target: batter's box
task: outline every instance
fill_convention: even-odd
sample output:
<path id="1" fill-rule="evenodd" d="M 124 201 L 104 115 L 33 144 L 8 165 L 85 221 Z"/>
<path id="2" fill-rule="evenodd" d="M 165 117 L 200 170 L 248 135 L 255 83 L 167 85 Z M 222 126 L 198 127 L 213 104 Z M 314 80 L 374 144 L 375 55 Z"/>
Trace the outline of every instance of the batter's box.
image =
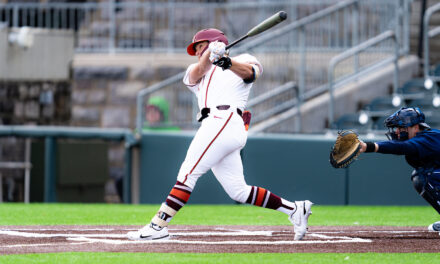
<path id="1" fill-rule="evenodd" d="M 179 226 L 173 225 L 169 227 L 170 239 L 162 241 L 131 241 L 126 238 L 126 233 L 141 228 L 137 226 L 0 226 L 0 254 L 11 254 L 90 251 L 101 252 L 180 252 L 193 253 L 259 252 L 272 253 L 317 252 L 333 252 L 337 253 L 348 252 L 440 252 L 439 234 L 435 232 L 429 232 L 423 227 L 337 226 L 311 226 L 305 238 L 300 241 L 293 241 L 294 234 L 292 226 Z"/>

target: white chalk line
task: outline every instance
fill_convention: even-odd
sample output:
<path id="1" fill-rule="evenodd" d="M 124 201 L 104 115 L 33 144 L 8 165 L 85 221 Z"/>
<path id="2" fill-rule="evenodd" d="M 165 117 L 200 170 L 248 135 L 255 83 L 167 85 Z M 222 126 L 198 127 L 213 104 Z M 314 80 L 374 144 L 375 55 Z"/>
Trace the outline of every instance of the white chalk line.
<path id="1" fill-rule="evenodd" d="M 429 232 L 427 229 L 425 230 L 344 230 L 340 231 L 336 230 L 332 231 L 315 231 L 318 233 L 328 234 L 349 233 L 402 233 L 412 233 Z M 105 231 L 110 232 L 115 231 L 119 232 L 123 231 L 125 232 L 138 230 L 131 228 L 84 228 L 72 226 L 71 229 L 65 229 L 68 231 Z M 57 232 L 61 231 L 59 227 L 54 226 L 53 228 L 39 228 L 19 227 L 15 227 L 11 229 L 3 230 L 5 229 L 0 229 L 0 232 L 13 230 L 20 231 L 55 231 Z M 228 232 L 276 232 L 280 233 L 287 232 L 291 232 L 286 230 L 268 231 L 251 231 L 238 229 L 216 228 L 212 228 L 215 230 L 224 230 Z M 179 231 L 181 232 L 183 231 L 195 233 L 200 231 L 192 231 L 195 229 L 187 228 L 177 228 L 172 226 L 168 229 L 174 233 Z"/>
<path id="2" fill-rule="evenodd" d="M 37 238 L 63 237 L 94 237 L 101 238 L 99 237 L 118 238 L 126 238 L 126 234 L 81 234 L 61 233 L 51 234 L 43 233 L 27 232 L 4 230 L 0 230 L 0 235 L 2 234 L 12 236 L 30 237 Z M 232 232 L 173 232 L 172 234 L 179 237 L 184 236 L 272 236 L 274 231 L 234 231 Z"/>
<path id="3" fill-rule="evenodd" d="M 352 238 L 349 240 L 310 240 L 296 241 L 292 240 L 284 241 L 191 241 L 177 240 L 169 239 L 171 240 L 148 241 L 138 241 L 116 240 L 111 240 L 99 239 L 83 237 L 77 238 L 67 238 L 68 240 L 77 241 L 91 242 L 122 245 L 120 244 L 155 244 L 159 243 L 164 244 L 186 244 L 219 245 L 284 245 L 307 244 L 322 244 L 345 243 L 355 243 L 353 242 L 369 243 L 373 240 L 357 238 Z"/>
<path id="4" fill-rule="evenodd" d="M 192 241 L 183 239 L 186 236 L 200 236 L 204 237 L 215 236 L 236 236 L 249 237 L 262 236 L 271 237 L 275 231 L 254 231 L 238 230 L 222 232 L 173 232 L 171 239 L 167 240 L 139 241 L 132 241 L 127 239 L 125 234 L 71 234 L 67 233 L 61 234 L 48 234 L 32 232 L 26 232 L 7 230 L 0 230 L 0 235 L 15 236 L 31 238 L 39 238 L 64 237 L 68 240 L 83 243 L 100 243 L 116 245 L 133 244 L 151 244 L 155 243 L 188 244 L 219 245 L 284 245 L 307 244 L 323 244 L 346 243 L 370 243 L 373 241 L 369 239 L 356 238 L 344 236 L 332 236 L 316 233 L 308 233 L 308 237 L 315 237 L 323 240 L 308 240 L 296 241 L 292 240 L 272 241 L 258 241 L 254 240 L 236 241 Z M 56 243 L 51 244 L 25 244 L 0 246 L 0 248 L 21 247 L 35 247 L 51 245 L 61 245 Z M 79 244 L 77 243 L 72 243 L 70 245 Z M 105 238 L 113 238 L 111 239 L 103 239 Z"/>
<path id="5" fill-rule="evenodd" d="M 50 247 L 57 246 L 70 246 L 87 244 L 94 243 L 92 242 L 79 242 L 75 243 L 50 243 L 32 244 L 24 244 L 8 245 L 4 245 L 0 246 L 0 248 L 14 248 L 31 247 L 35 247 L 52 246 Z"/>

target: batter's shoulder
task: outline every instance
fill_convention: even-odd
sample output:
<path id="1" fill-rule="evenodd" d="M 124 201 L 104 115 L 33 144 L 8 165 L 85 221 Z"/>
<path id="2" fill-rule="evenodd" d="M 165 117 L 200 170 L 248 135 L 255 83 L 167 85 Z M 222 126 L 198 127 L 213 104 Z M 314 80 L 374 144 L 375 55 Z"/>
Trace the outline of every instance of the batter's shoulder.
<path id="1" fill-rule="evenodd" d="M 232 58 L 238 61 L 243 62 L 256 60 L 258 59 L 254 56 L 248 53 L 244 53 L 233 57 Z"/>
<path id="2" fill-rule="evenodd" d="M 235 60 L 242 63 L 247 63 L 252 64 L 258 66 L 260 76 L 263 72 L 263 67 L 262 65 L 255 56 L 252 55 L 247 53 L 243 53 L 245 54 L 241 54 L 234 57 L 231 57 Z"/>

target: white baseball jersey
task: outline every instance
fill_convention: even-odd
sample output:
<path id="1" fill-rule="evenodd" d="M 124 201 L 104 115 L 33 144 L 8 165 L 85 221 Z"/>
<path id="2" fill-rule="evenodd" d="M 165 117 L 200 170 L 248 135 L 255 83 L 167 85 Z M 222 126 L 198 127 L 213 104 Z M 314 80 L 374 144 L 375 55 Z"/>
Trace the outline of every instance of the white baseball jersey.
<path id="1" fill-rule="evenodd" d="M 209 108 L 221 105 L 229 105 L 234 106 L 243 110 L 245 108 L 251 88 L 253 83 L 247 84 L 243 82 L 243 80 L 230 70 L 223 71 L 222 68 L 212 65 L 211 69 L 206 74 L 198 84 L 191 84 L 189 81 L 189 73 L 196 64 L 191 64 L 188 68 L 184 77 L 183 82 L 198 98 L 198 105 L 200 109 L 207 107 Z M 243 54 L 232 58 L 239 62 L 244 62 L 256 65 L 259 69 L 260 75 L 263 71 L 262 67 L 255 57 L 248 54 Z"/>
<path id="2" fill-rule="evenodd" d="M 197 84 L 189 84 L 189 73 L 196 64 L 192 64 L 188 68 L 183 79 L 184 84 L 197 95 L 199 108 L 210 108 L 210 115 L 203 120 L 201 125 L 190 145 L 185 159 L 180 169 L 177 180 L 193 189 L 199 177 L 211 169 L 217 179 L 231 198 L 239 202 L 244 203 L 249 195 L 252 187 L 247 185 L 244 179 L 240 150 L 246 145 L 247 133 L 242 118 L 237 112 L 237 108 L 245 109 L 252 84 L 246 84 L 241 78 L 231 71 L 213 65 Z M 254 56 L 243 54 L 233 58 L 236 61 L 249 63 L 258 67 L 261 75 L 263 70 L 261 65 Z M 218 105 L 230 105 L 229 110 L 217 110 Z"/>

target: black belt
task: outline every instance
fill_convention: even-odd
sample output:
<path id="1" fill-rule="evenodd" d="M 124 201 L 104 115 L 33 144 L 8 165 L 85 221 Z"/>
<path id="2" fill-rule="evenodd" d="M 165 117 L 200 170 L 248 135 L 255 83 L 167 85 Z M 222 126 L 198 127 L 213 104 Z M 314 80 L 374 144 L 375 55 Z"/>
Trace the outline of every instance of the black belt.
<path id="1" fill-rule="evenodd" d="M 200 112 L 200 117 L 198 119 L 199 123 L 200 122 L 204 119 L 209 116 L 210 110 L 210 108 L 202 108 Z M 230 105 L 220 105 L 215 107 L 219 110 L 226 110 L 230 109 Z M 238 108 L 237 109 L 237 113 L 241 116 L 242 116 L 242 110 Z"/>

